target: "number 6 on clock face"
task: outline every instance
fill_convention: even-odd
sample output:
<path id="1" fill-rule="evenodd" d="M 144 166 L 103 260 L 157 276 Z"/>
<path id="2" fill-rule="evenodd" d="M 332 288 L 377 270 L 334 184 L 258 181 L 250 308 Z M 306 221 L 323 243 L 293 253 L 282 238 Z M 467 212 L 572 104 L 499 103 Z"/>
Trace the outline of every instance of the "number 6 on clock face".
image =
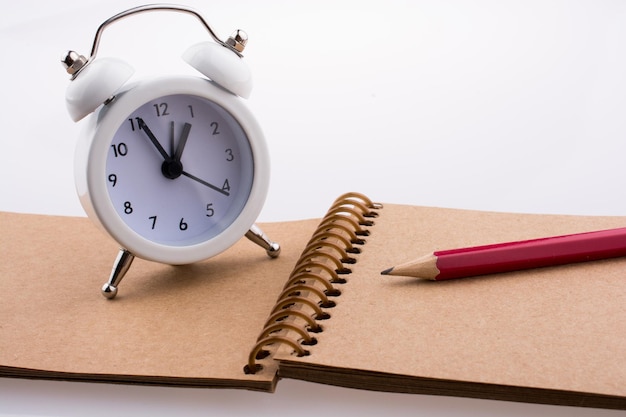
<path id="1" fill-rule="evenodd" d="M 81 201 L 88 212 L 93 211 L 106 231 L 133 254 L 151 260 L 173 264 L 191 263 L 210 257 L 224 250 L 245 234 L 257 217 L 264 201 L 269 180 L 268 157 L 263 136 L 255 120 L 237 97 L 203 79 L 190 77 L 170 77 L 140 83 L 117 95 L 113 104 L 106 104 L 97 118 L 93 118 L 87 127 L 87 138 L 77 149 L 77 186 Z"/>

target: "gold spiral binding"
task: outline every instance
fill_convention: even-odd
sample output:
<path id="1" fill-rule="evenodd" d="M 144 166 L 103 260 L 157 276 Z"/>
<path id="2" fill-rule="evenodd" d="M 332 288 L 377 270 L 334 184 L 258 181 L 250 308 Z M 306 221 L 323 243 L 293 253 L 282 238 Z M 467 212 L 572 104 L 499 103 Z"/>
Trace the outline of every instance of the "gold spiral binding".
<path id="1" fill-rule="evenodd" d="M 309 327 L 309 331 L 316 332 L 321 332 L 321 326 L 309 315 L 299 310 L 287 309 L 282 309 L 270 315 L 264 325 L 264 329 L 275 322 L 280 321 L 292 316 L 297 317 L 303 319 L 307 323 Z"/>
<path id="2" fill-rule="evenodd" d="M 349 201 L 340 201 L 333 204 L 329 210 L 330 211 L 343 208 L 345 209 L 349 208 L 354 209 L 358 209 L 361 215 L 365 217 L 376 217 L 376 212 L 371 210 L 364 204 L 356 200 L 351 200 Z"/>
<path id="3" fill-rule="evenodd" d="M 321 283 L 325 287 L 326 295 L 332 295 L 336 294 L 337 290 L 331 283 L 331 281 L 317 274 L 308 272 L 302 272 L 290 277 L 290 278 L 285 285 L 285 289 L 290 287 L 299 283 L 304 283 L 308 279 Z"/>
<path id="4" fill-rule="evenodd" d="M 284 336 L 269 336 L 258 342 L 249 354 L 248 363 L 244 368 L 244 372 L 248 374 L 253 374 L 262 369 L 262 365 L 256 364 L 256 357 L 264 346 L 275 343 L 283 343 L 288 345 L 294 349 L 298 356 L 306 356 L 308 353 L 301 345 L 291 338 Z"/>
<path id="5" fill-rule="evenodd" d="M 328 305 L 332 304 L 328 297 L 324 292 L 313 286 L 305 284 L 301 284 L 297 283 L 288 287 L 279 295 L 279 300 L 294 294 L 297 296 L 300 295 L 302 291 L 308 291 L 318 296 L 320 300 L 321 306 Z"/>
<path id="6" fill-rule="evenodd" d="M 304 255 L 305 256 L 313 254 L 324 251 L 327 248 L 335 252 L 340 255 L 339 260 L 344 263 L 354 263 L 357 261 L 355 259 L 349 256 L 345 248 L 343 248 L 338 244 L 329 241 L 323 240 L 314 240 L 305 248 Z"/>
<path id="7" fill-rule="evenodd" d="M 323 241 L 327 239 L 335 239 L 341 241 L 346 251 L 352 253 L 358 253 L 358 249 L 354 247 L 351 241 L 345 237 L 340 233 L 336 232 L 332 229 L 328 230 L 321 230 L 317 229 L 319 230 L 314 234 L 313 239 Z"/>
<path id="8" fill-rule="evenodd" d="M 353 213 L 345 211 L 343 211 L 341 207 L 337 207 L 330 211 L 322 220 L 322 224 L 347 223 L 357 236 L 367 236 L 368 230 L 363 228 L 358 219 L 354 219 Z"/>
<path id="9" fill-rule="evenodd" d="M 355 200 L 363 202 L 368 208 L 373 209 L 382 209 L 382 204 L 373 202 L 365 195 L 361 193 L 355 192 L 348 192 L 344 194 L 339 196 L 335 201 L 335 203 L 342 201 L 351 201 Z"/>
<path id="10" fill-rule="evenodd" d="M 342 205 L 344 206 L 338 206 L 330 209 L 325 218 L 333 218 L 335 219 L 345 217 L 353 220 L 353 222 L 356 222 L 358 226 L 357 233 L 363 231 L 362 226 L 369 226 L 373 225 L 373 222 L 366 219 L 363 213 L 355 209 L 354 206 Z"/>
<path id="11" fill-rule="evenodd" d="M 319 233 L 332 231 L 337 234 L 342 232 L 346 234 L 352 244 L 363 245 L 364 241 L 358 237 L 354 230 L 345 225 L 344 223 L 339 220 L 330 219 L 325 222 L 320 224 L 316 233 Z"/>
<path id="12" fill-rule="evenodd" d="M 290 280 L 295 276 L 300 274 L 311 273 L 317 269 L 324 270 L 322 271 L 327 272 L 330 277 L 330 282 L 337 282 L 339 279 L 338 273 L 327 265 L 321 262 L 318 262 L 314 260 L 309 261 L 301 265 L 297 265 L 294 269 L 290 276 Z M 317 275 L 322 279 L 324 278 L 320 275 L 314 274 Z"/>
<path id="13" fill-rule="evenodd" d="M 295 324 L 287 322 L 278 322 L 265 327 L 257 340 L 262 340 L 270 335 L 270 334 L 287 329 L 292 330 L 299 334 L 305 342 L 310 344 L 313 340 L 313 338 L 306 329 L 299 326 Z"/>
<path id="14" fill-rule="evenodd" d="M 345 268 L 341 261 L 341 260 L 329 253 L 320 251 L 303 253 L 300 258 L 300 259 L 296 265 L 296 268 L 307 265 L 312 262 L 315 262 L 315 258 L 321 258 L 328 261 L 333 264 L 336 268 L 335 270 L 337 274 L 350 273 L 349 268 Z"/>
<path id="15" fill-rule="evenodd" d="M 319 320 L 328 317 L 328 314 L 324 312 L 318 304 L 307 298 L 298 296 L 288 296 L 288 297 L 281 299 L 275 304 L 274 308 L 271 312 L 272 314 L 281 309 L 286 307 L 291 308 L 295 305 L 303 306 L 305 305 L 311 307 L 315 314 L 314 318 Z"/>
<path id="16" fill-rule="evenodd" d="M 303 356 L 311 353 L 301 345 L 312 345 L 317 341 L 308 333 L 323 331 L 318 321 L 330 318 L 330 314 L 324 310 L 331 308 L 336 304 L 329 297 L 340 297 L 341 291 L 335 286 L 348 282 L 339 276 L 351 273 L 343 264 L 357 262 L 361 250 L 354 245 L 365 245 L 370 232 L 369 228 L 375 224 L 372 219 L 378 216 L 377 210 L 382 209 L 382 205 L 374 202 L 364 195 L 356 192 L 349 192 L 338 197 L 332 204 L 307 243 L 266 321 L 254 347 L 250 352 L 244 371 L 249 374 L 258 372 L 263 366 L 256 362 L 262 360 L 259 354 L 270 355 L 265 347 L 271 345 L 291 347 L 296 355 Z M 352 258 L 349 254 L 357 255 Z"/>

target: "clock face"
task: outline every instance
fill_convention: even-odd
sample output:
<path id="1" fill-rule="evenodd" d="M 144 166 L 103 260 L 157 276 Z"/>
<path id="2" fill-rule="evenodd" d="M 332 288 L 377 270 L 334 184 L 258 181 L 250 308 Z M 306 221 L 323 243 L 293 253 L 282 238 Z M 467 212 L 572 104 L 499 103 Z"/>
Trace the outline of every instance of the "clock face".
<path id="1" fill-rule="evenodd" d="M 164 245 L 183 247 L 207 241 L 223 232 L 237 219 L 249 199 L 254 179 L 255 168 L 251 146 L 244 130 L 234 117 L 221 106 L 203 97 L 186 94 L 174 94 L 160 97 L 142 104 L 121 123 L 108 143 L 104 177 L 109 198 L 120 219 L 133 231 L 149 241 Z"/>

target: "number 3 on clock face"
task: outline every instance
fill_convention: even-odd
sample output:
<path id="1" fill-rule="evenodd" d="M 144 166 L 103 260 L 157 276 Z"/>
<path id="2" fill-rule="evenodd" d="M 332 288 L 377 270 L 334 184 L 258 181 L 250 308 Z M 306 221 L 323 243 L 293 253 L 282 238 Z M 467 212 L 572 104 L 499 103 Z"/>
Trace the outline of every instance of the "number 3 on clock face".
<path id="1" fill-rule="evenodd" d="M 103 227 L 120 243 L 133 253 L 143 258 L 173 264 L 189 263 L 208 258 L 224 250 L 245 234 L 258 216 L 267 192 L 268 174 L 268 157 L 263 136 L 254 119 L 238 98 L 205 80 L 187 77 L 142 83 L 117 96 L 113 102 L 104 106 L 97 118 L 87 129 L 92 131 L 90 138 L 77 152 L 77 186 L 81 200 L 87 211 L 93 210 Z M 83 179 L 78 172 L 86 172 Z"/>

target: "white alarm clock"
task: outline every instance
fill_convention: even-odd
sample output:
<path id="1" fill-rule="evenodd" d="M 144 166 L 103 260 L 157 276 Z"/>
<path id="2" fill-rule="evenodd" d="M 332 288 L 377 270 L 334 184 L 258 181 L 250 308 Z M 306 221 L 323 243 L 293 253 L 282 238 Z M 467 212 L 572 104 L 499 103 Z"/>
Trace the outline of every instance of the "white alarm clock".
<path id="1" fill-rule="evenodd" d="M 114 298 L 119 284 L 136 256 L 147 260 L 176 265 L 196 262 L 210 258 L 227 249 L 245 235 L 264 248 L 271 257 L 279 256 L 280 246 L 268 239 L 254 223 L 261 210 L 267 194 L 269 181 L 269 158 L 264 136 L 257 122 L 241 99 L 249 96 L 252 85 L 250 72 L 240 56 L 248 38 L 239 30 L 225 42 L 221 42 L 199 13 L 183 6 L 149 5 L 128 10 L 110 18 L 99 27 L 88 59 L 70 50 L 62 61 L 73 79 L 66 93 L 67 108 L 73 120 L 78 121 L 89 115 L 78 142 L 75 160 L 75 180 L 80 201 L 89 217 L 119 243 L 121 249 L 108 282 L 101 289 L 106 298 Z M 215 41 L 192 46 L 182 58 L 207 78 L 187 76 L 167 76 L 128 83 L 134 70 L 123 61 L 112 58 L 95 59 L 103 30 L 110 24 L 122 18 L 147 11 L 173 11 L 191 14 L 200 20 Z"/>

